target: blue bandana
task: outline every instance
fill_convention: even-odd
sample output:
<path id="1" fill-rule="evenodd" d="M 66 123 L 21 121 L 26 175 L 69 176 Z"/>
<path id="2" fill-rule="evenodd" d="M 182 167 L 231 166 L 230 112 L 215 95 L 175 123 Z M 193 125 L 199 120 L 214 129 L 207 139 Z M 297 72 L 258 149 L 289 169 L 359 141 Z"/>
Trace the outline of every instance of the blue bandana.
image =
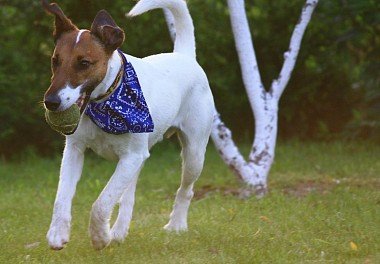
<path id="1" fill-rule="evenodd" d="M 151 116 L 140 86 L 137 75 L 131 63 L 127 61 L 123 53 L 119 51 L 121 57 L 123 61 L 124 70 L 121 83 L 106 100 L 99 102 L 93 101 L 89 103 L 84 113 L 99 127 L 105 132 L 113 134 L 136 133 L 144 133 L 153 132 L 154 126 Z"/>

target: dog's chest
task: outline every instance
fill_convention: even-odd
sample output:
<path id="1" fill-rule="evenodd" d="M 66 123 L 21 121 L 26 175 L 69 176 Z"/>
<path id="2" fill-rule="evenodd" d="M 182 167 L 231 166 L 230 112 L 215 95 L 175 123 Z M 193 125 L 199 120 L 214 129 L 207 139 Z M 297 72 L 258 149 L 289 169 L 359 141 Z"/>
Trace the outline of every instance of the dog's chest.
<path id="1" fill-rule="evenodd" d="M 121 138 L 105 133 L 98 128 L 88 117 L 84 117 L 78 129 L 78 135 L 80 139 L 86 146 L 88 148 L 92 149 L 95 153 L 104 158 L 108 160 L 117 160 L 120 154 L 122 146 Z"/>
<path id="2" fill-rule="evenodd" d="M 86 143 L 87 147 L 91 149 L 98 155 L 108 160 L 118 160 L 118 150 L 119 149 L 115 148 L 114 142 L 111 142 L 104 137 L 97 137 L 97 138 L 90 140 L 89 139 Z"/>

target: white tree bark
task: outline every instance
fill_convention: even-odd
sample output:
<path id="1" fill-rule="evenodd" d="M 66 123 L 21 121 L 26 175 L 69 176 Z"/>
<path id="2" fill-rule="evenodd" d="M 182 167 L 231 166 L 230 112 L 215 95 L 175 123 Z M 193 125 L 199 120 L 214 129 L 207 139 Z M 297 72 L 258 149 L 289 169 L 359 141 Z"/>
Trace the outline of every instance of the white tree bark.
<path id="1" fill-rule="evenodd" d="M 216 110 L 211 137 L 223 160 L 229 166 L 239 179 L 246 183 L 255 194 L 260 197 L 266 193 L 267 189 L 267 177 L 274 159 L 277 133 L 278 108 L 279 100 L 289 80 L 295 65 L 303 35 L 313 12 L 319 0 L 307 0 L 303 8 L 298 22 L 292 34 L 288 51 L 285 52 L 283 66 L 277 79 L 273 80 L 271 88 L 267 91 L 264 87 L 261 80 L 244 5 L 244 0 L 227 0 L 230 13 L 230 18 L 237 51 L 240 63 L 242 73 L 243 81 L 255 119 L 255 135 L 251 151 L 247 162 L 242 155 L 233 140 L 231 131 L 225 126 Z M 175 39 L 175 31 L 173 26 L 173 22 L 170 18 L 170 12 L 164 12 L 171 34 Z"/>

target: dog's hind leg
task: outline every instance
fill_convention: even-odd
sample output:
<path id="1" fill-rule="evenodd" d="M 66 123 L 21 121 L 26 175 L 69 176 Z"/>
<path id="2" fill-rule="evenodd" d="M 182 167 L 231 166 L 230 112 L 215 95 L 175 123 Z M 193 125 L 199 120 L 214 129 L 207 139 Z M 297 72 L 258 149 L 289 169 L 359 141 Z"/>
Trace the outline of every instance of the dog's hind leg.
<path id="1" fill-rule="evenodd" d="M 139 170 L 131 183 L 124 192 L 119 202 L 119 207 L 118 216 L 114 224 L 111 229 L 112 240 L 118 242 L 123 242 L 128 233 L 129 228 L 132 216 L 133 209 L 135 197 L 135 191 L 140 170 Z"/>
<path id="2" fill-rule="evenodd" d="M 179 132 L 179 136 L 182 147 L 182 176 L 181 183 L 176 195 L 173 209 L 170 215 L 170 219 L 167 225 L 163 226 L 165 230 L 178 232 L 187 230 L 187 216 L 190 203 L 193 196 L 193 185 L 201 173 L 203 166 L 206 147 L 208 140 L 208 136 L 204 136 L 200 138 L 193 135 L 190 137 L 183 132 Z"/>

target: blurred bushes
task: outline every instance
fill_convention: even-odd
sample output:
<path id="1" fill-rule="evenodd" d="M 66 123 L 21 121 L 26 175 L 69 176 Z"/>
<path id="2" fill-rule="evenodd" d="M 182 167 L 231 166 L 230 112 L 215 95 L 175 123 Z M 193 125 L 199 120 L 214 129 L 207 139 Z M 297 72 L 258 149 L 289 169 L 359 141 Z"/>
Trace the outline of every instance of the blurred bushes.
<path id="1" fill-rule="evenodd" d="M 375 0 L 361 1 L 350 0 L 340 1 L 326 1 L 320 2 L 306 32 L 293 76 L 282 98 L 279 114 L 279 136 L 283 138 L 297 137 L 303 139 L 332 139 L 338 137 L 359 138 L 380 138 L 379 51 L 380 43 L 379 4 Z M 62 147 L 62 139 L 45 124 L 41 102 L 43 94 L 49 85 L 50 73 L 50 56 L 54 48 L 51 36 L 53 19 L 42 10 L 39 1 L 11 0 L 0 2 L 0 105 L 0 153 L 7 155 L 32 147 L 45 154 Z M 189 5 L 196 31 L 198 60 L 208 75 L 218 109 L 226 123 L 232 128 L 237 138 L 242 135 L 251 137 L 253 133 L 252 115 L 241 79 L 240 70 L 230 26 L 226 1 L 204 0 L 189 0 Z M 126 41 L 122 48 L 126 52 L 139 58 L 161 52 L 171 52 L 172 46 L 162 12 L 156 11 L 130 20 L 123 15 L 133 6 L 134 1 L 118 0 L 113 1 L 67 0 L 58 2 L 66 14 L 81 28 L 89 28 L 98 10 L 107 9 L 126 33 Z M 246 0 L 246 8 L 250 23 L 261 74 L 266 87 L 276 78 L 282 65 L 284 52 L 287 48 L 291 34 L 299 16 L 304 1 L 298 0 L 284 1 Z"/>

